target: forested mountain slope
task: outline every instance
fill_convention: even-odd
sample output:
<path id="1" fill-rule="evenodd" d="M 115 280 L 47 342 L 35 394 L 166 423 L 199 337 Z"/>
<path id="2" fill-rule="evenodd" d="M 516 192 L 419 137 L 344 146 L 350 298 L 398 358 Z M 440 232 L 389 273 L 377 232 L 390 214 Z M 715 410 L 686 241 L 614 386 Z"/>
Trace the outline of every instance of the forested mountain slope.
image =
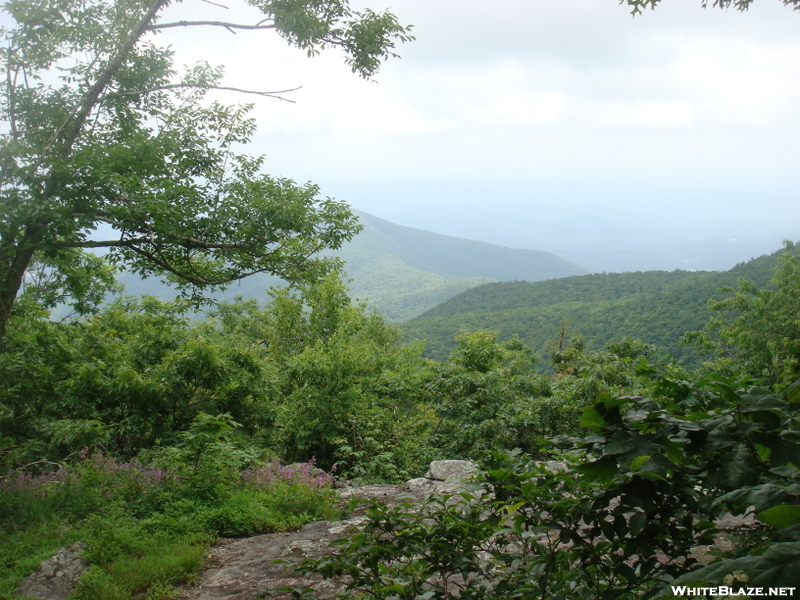
<path id="1" fill-rule="evenodd" d="M 698 360 L 692 349 L 678 344 L 685 331 L 701 329 L 709 318 L 707 307 L 709 298 L 722 296 L 717 289 L 723 286 L 735 286 L 741 278 L 766 287 L 781 251 L 760 257 L 723 272 L 656 271 L 581 275 L 547 281 L 491 283 L 465 291 L 420 316 L 401 325 L 406 339 L 426 339 L 426 356 L 444 359 L 455 345 L 454 338 L 461 330 L 489 329 L 499 332 L 501 340 L 517 335 L 543 355 L 548 354 L 547 344 L 559 336 L 560 327 L 565 323 L 568 335 L 583 334 L 589 348 L 599 348 L 615 338 L 631 336 L 656 345 L 657 349 L 689 363 Z"/>
<path id="2" fill-rule="evenodd" d="M 584 269 L 549 252 L 508 248 L 493 244 L 449 236 L 395 224 L 366 213 L 354 211 L 364 228 L 352 241 L 346 244 L 336 253 L 344 262 L 351 295 L 375 308 L 390 322 L 407 320 L 422 313 L 464 290 L 493 281 L 536 281 L 585 273 Z M 256 275 L 238 282 L 225 291 L 215 294 L 217 299 L 231 300 L 238 295 L 247 298 L 263 298 L 265 288 L 281 284 L 279 279 Z M 164 298 L 174 295 L 167 287 L 154 280 L 143 281 L 129 274 L 123 274 L 122 279 L 130 295 L 150 294 Z"/>
<path id="3" fill-rule="evenodd" d="M 398 225 L 360 211 L 354 211 L 365 229 L 339 253 L 352 270 L 366 254 L 381 250 L 393 254 L 412 268 L 434 273 L 447 277 L 484 277 L 501 281 L 525 280 L 536 281 L 586 273 L 586 270 L 549 252 L 523 249 L 513 249 L 494 244 L 435 233 L 415 228 Z"/>

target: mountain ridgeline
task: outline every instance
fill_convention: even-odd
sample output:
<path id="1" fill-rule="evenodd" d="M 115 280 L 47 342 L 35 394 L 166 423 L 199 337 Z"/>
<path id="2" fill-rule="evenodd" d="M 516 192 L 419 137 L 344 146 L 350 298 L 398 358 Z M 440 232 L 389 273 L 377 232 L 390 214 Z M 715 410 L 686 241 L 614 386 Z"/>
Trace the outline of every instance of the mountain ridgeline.
<path id="1" fill-rule="evenodd" d="M 352 295 L 370 303 L 390 321 L 402 321 L 418 315 L 464 290 L 493 281 L 537 281 L 585 273 L 585 270 L 549 252 L 509 248 L 499 245 L 440 234 L 395 224 L 366 213 L 354 211 L 364 227 L 363 231 L 337 253 L 344 262 Z"/>
<path id="2" fill-rule="evenodd" d="M 493 281 L 536 281 L 586 273 L 584 269 L 549 252 L 509 248 L 498 245 L 440 234 L 395 224 L 366 213 L 355 211 L 364 229 L 335 253 L 343 261 L 351 295 L 375 309 L 390 322 L 404 321 L 421 314 L 464 290 Z M 281 279 L 264 275 L 255 275 L 239 281 L 226 290 L 212 294 L 218 300 L 232 300 L 237 296 L 248 298 L 263 298 L 266 287 L 282 285 Z M 130 295 L 147 294 L 167 299 L 175 293 L 155 279 L 142 280 L 127 272 L 120 277 Z"/>
<path id="3" fill-rule="evenodd" d="M 725 272 L 660 271 L 590 274 L 537 282 L 490 283 L 464 291 L 438 306 L 401 325 L 406 340 L 421 339 L 426 341 L 426 356 L 440 360 L 446 358 L 456 344 L 455 337 L 459 332 L 486 329 L 498 332 L 500 340 L 518 336 L 542 355 L 549 355 L 549 345 L 559 338 L 562 326 L 566 327 L 567 335 L 583 335 L 589 349 L 599 349 L 609 342 L 624 336 L 634 337 L 655 345 L 658 351 L 666 353 L 687 364 L 696 364 L 699 358 L 693 348 L 679 344 L 684 332 L 702 329 L 711 315 L 707 309 L 709 299 L 723 297 L 720 287 L 737 285 L 738 280 L 747 280 L 759 287 L 767 286 L 778 263 L 779 251 L 738 265 Z"/>

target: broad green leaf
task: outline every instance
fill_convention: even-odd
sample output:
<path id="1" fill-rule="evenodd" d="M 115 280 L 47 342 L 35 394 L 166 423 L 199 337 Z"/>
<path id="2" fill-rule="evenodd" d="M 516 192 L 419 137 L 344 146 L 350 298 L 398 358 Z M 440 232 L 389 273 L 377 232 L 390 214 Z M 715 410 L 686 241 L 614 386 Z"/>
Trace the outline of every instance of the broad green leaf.
<path id="1" fill-rule="evenodd" d="M 789 387 L 786 392 L 786 397 L 788 401 L 793 404 L 800 402 L 800 378 L 792 383 Z"/>
<path id="2" fill-rule="evenodd" d="M 663 589 L 662 594 L 669 594 L 672 585 L 712 584 L 717 585 L 724 580 L 725 576 L 736 571 L 743 571 L 748 577 L 747 585 L 757 586 L 786 587 L 797 586 L 797 576 L 800 571 L 800 542 L 785 542 L 773 544 L 763 554 L 756 556 L 750 556 L 713 563 L 707 566 L 676 578 L 671 584 Z"/>
<path id="3" fill-rule="evenodd" d="M 631 516 L 629 526 L 631 536 L 635 536 L 639 534 L 647 523 L 647 514 L 643 513 L 637 513 Z"/>
<path id="4" fill-rule="evenodd" d="M 786 504 L 778 506 L 772 507 L 757 514 L 757 519 L 776 528 L 782 528 L 800 524 L 800 505 L 793 505 Z"/>
<path id="5" fill-rule="evenodd" d="M 716 500 L 715 504 L 731 507 L 742 511 L 753 505 L 758 512 L 790 502 L 794 496 L 800 495 L 800 484 L 794 484 L 786 486 L 770 483 L 735 490 L 722 496 Z"/>
<path id="6" fill-rule="evenodd" d="M 794 430 L 785 430 L 780 432 L 779 436 L 782 440 L 796 444 L 800 445 L 800 431 Z"/>
<path id="7" fill-rule="evenodd" d="M 591 406 L 586 408 L 585 408 L 580 418 L 580 425 L 590 429 L 600 429 L 606 424 L 605 420 L 595 407 Z"/>
<path id="8" fill-rule="evenodd" d="M 760 461 L 765 462 L 765 463 L 769 461 L 772 454 L 772 449 L 768 447 L 763 446 L 757 443 L 755 446 L 756 453 Z"/>
<path id="9" fill-rule="evenodd" d="M 638 470 L 650 459 L 650 455 L 642 455 L 644 456 L 639 456 L 634 459 L 631 463 L 630 470 L 633 472 Z"/>
<path id="10" fill-rule="evenodd" d="M 585 475 L 587 479 L 596 481 L 612 479 L 618 470 L 617 462 L 615 456 L 606 456 L 595 461 L 578 466 L 576 470 Z"/>

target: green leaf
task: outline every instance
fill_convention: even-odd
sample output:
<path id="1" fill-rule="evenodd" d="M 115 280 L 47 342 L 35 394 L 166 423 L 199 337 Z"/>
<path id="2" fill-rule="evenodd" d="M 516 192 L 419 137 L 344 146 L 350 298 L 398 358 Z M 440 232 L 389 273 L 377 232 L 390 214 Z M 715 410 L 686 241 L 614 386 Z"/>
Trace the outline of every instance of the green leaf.
<path id="1" fill-rule="evenodd" d="M 404 587 L 398 583 L 390 584 L 392 585 L 377 588 L 375 592 L 382 593 L 391 592 L 395 592 L 401 594 L 403 594 L 405 591 Z"/>
<path id="2" fill-rule="evenodd" d="M 723 581 L 725 576 L 736 571 L 743 571 L 748 577 L 747 585 L 758 586 L 783 587 L 797 586 L 797 575 L 800 570 L 800 542 L 784 542 L 773 544 L 760 556 L 748 556 L 714 563 L 679 577 L 663 590 L 662 594 L 668 594 L 672 585 L 689 585 L 697 583 L 712 583 L 716 584 Z"/>
<path id="3" fill-rule="evenodd" d="M 784 504 L 763 511 L 757 514 L 757 519 L 776 528 L 782 528 L 800 524 L 800 505 L 794 505 Z"/>
<path id="4" fill-rule="evenodd" d="M 629 527 L 631 536 L 635 536 L 639 534 L 647 523 L 647 514 L 643 513 L 637 513 L 630 517 Z"/>
<path id="5" fill-rule="evenodd" d="M 571 536 L 570 530 L 566 529 L 567 528 L 563 528 L 560 530 L 559 537 L 561 543 L 566 544 L 570 542 Z"/>
<path id="6" fill-rule="evenodd" d="M 634 472 L 640 469 L 651 457 L 647 455 L 643 455 L 635 458 L 631 463 L 630 467 L 630 471 Z"/>
<path id="7" fill-rule="evenodd" d="M 599 430 L 606 424 L 605 420 L 595 407 L 592 406 L 585 408 L 580 418 L 580 425 L 589 429 L 595 430 Z"/>
<path id="8" fill-rule="evenodd" d="M 800 494 L 800 484 L 795 484 L 784 486 L 772 483 L 767 483 L 756 486 L 738 489 L 722 496 L 716 500 L 715 504 L 731 507 L 743 511 L 752 505 L 758 511 L 762 511 L 791 502 L 792 498 Z"/>
<path id="9" fill-rule="evenodd" d="M 788 402 L 794 404 L 800 402 L 800 379 L 798 379 L 792 383 L 786 391 L 786 397 Z"/>
<path id="10" fill-rule="evenodd" d="M 617 474 L 618 470 L 617 462 L 615 456 L 606 456 L 595 461 L 581 465 L 576 468 L 577 471 L 584 474 L 586 478 L 592 481 L 598 481 L 611 479 Z"/>

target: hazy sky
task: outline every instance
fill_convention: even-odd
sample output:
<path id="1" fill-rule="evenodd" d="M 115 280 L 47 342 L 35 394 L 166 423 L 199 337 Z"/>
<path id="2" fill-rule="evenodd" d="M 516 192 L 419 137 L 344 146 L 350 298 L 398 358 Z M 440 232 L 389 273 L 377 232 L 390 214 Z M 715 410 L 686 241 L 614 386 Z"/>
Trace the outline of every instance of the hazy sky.
<path id="1" fill-rule="evenodd" d="M 402 224 L 520 247 L 558 247 L 560 228 L 575 227 L 585 239 L 602 232 L 654 239 L 765 236 L 779 241 L 800 231 L 800 15 L 775 0 L 756 0 L 748 13 L 700 8 L 700 0 L 665 0 L 659 9 L 635 18 L 615 0 L 370 0 L 354 4 L 392 10 L 403 23 L 412 23 L 417 41 L 399 46 L 402 59 L 387 62 L 373 83 L 351 74 L 336 49 L 310 59 L 268 32 L 169 30 L 161 34 L 187 63 L 202 58 L 227 66 L 227 84 L 269 90 L 303 87 L 288 95 L 295 103 L 259 99 L 255 111 L 260 128 L 250 151 L 265 155 L 269 173 L 322 184 L 324 194 L 349 201 L 354 207 Z"/>

